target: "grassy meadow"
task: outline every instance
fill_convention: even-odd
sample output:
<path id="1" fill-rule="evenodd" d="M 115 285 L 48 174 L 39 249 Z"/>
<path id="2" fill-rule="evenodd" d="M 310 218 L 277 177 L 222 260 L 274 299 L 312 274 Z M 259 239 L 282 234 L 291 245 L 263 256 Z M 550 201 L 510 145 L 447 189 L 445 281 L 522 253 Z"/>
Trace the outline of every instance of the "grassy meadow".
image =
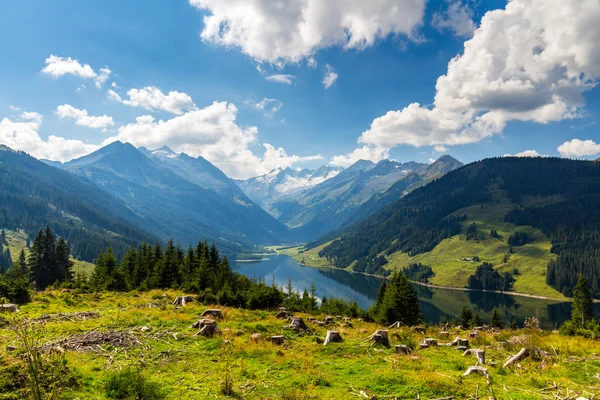
<path id="1" fill-rule="evenodd" d="M 90 351 L 66 350 L 63 354 L 71 384 L 55 390 L 59 399 L 103 399 L 120 397 L 107 397 L 106 383 L 116 372 L 132 368 L 141 370 L 145 379 L 156 384 L 167 399 L 350 399 L 363 392 L 372 398 L 431 399 L 453 396 L 457 398 L 536 399 L 579 394 L 589 397 L 600 392 L 600 342 L 580 337 L 565 337 L 555 333 L 524 330 L 504 330 L 497 334 L 483 332 L 470 342 L 471 347 L 484 349 L 491 382 L 479 375 L 461 376 L 469 366 L 475 365 L 476 359 L 446 345 L 418 350 L 418 343 L 427 336 L 444 343 L 457 336 L 465 338 L 469 332 L 450 328 L 450 338 L 440 336 L 440 327 L 428 327 L 426 335 L 413 332 L 410 328 L 389 330 L 392 348 L 374 346 L 366 338 L 381 326 L 355 320 L 352 327 L 342 325 L 341 321 L 327 328 L 308 323 L 309 332 L 300 333 L 284 328 L 286 321 L 276 319 L 273 311 L 254 311 L 222 307 L 225 319 L 218 321 L 220 333 L 212 338 L 193 335 L 198 331 L 190 327 L 205 309 L 217 306 L 192 303 L 177 309 L 171 303 L 177 293 L 168 291 L 87 294 L 74 290 L 70 292 L 50 291 L 36 294 L 32 302 L 23 306 L 18 314 L 3 314 L 8 320 L 39 317 L 46 314 L 98 311 L 99 319 L 48 321 L 40 332 L 43 344 L 51 343 L 66 336 L 113 330 L 131 332 L 140 343 L 130 348 L 107 345 L 96 346 Z M 15 333 L 7 324 L 0 329 L 0 399 L 20 399 L 29 397 L 23 378 L 24 367 Z M 547 360 L 528 358 L 508 368 L 501 367 L 507 357 L 528 346 L 537 346 L 551 355 Z M 325 337 L 327 329 L 337 329 L 345 340 L 341 343 L 319 344 L 316 339 Z M 274 335 L 285 335 L 285 345 L 274 345 L 267 340 L 250 344 L 249 336 L 259 332 L 265 340 Z M 394 344 L 405 344 L 414 351 L 411 355 L 395 355 Z M 231 390 L 227 396 L 223 394 L 225 386 Z"/>

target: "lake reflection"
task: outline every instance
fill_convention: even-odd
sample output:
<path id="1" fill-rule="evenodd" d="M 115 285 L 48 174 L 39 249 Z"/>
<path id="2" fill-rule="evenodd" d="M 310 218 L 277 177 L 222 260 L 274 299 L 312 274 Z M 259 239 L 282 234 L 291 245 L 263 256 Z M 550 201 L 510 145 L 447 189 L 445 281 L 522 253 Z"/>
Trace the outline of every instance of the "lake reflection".
<path id="1" fill-rule="evenodd" d="M 570 317 L 571 303 L 560 302 L 494 293 L 470 292 L 446 289 L 430 288 L 419 285 L 414 285 L 419 295 L 421 309 L 426 322 L 437 323 L 443 318 L 459 320 L 463 306 L 468 306 L 479 312 L 483 321 L 489 321 L 493 308 L 498 307 L 504 322 L 509 323 L 514 318 L 520 326 L 526 317 L 535 316 L 539 318 L 544 329 L 551 329 L 561 324 Z M 361 308 L 368 309 L 374 302 L 382 279 L 330 268 L 315 268 L 302 266 L 291 257 L 281 256 L 270 256 L 268 260 L 252 263 L 240 263 L 234 267 L 235 271 L 255 279 L 262 279 L 269 284 L 274 281 L 280 287 L 287 285 L 290 278 L 295 289 L 301 292 L 315 283 L 318 298 L 327 297 L 343 298 L 350 301 L 355 300 Z M 600 304 L 595 304 L 596 314 L 600 314 Z"/>

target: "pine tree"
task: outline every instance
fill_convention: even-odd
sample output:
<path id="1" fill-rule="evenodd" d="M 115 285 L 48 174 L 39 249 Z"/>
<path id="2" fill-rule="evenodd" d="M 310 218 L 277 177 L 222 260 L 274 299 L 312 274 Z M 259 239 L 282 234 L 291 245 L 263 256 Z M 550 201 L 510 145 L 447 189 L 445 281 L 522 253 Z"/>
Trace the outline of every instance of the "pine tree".
<path id="1" fill-rule="evenodd" d="M 461 324 L 463 328 L 467 328 L 471 325 L 473 317 L 473 315 L 472 311 L 469 307 L 465 306 L 462 311 L 461 314 Z"/>
<path id="2" fill-rule="evenodd" d="M 0 243 L 9 245 L 8 244 L 6 238 L 6 233 L 4 229 L 2 229 L 0 235 Z"/>
<path id="3" fill-rule="evenodd" d="M 580 274 L 573 293 L 573 299 L 571 319 L 576 327 L 585 327 L 586 323 L 594 319 L 593 304 L 589 288 L 584 277 Z"/>
<path id="4" fill-rule="evenodd" d="M 482 320 L 480 316 L 479 312 L 476 312 L 473 318 L 472 323 L 473 321 L 473 326 L 481 326 L 482 324 Z"/>
<path id="5" fill-rule="evenodd" d="M 70 260 L 70 249 L 67 243 L 63 238 L 59 238 L 59 239 L 56 245 L 56 254 L 55 259 L 57 264 L 56 269 L 56 280 L 60 282 L 71 282 L 74 276 L 73 271 L 74 262 Z"/>
<path id="6" fill-rule="evenodd" d="M 376 312 L 375 316 L 378 322 L 387 324 L 399 321 L 406 325 L 413 325 L 418 324 L 421 320 L 421 313 L 418 298 L 416 291 L 410 282 L 402 273 L 395 271 L 386 287 L 380 288 L 380 293 L 382 297 L 380 304 L 376 306 Z"/>
<path id="7" fill-rule="evenodd" d="M 106 252 L 102 252 L 97 259 L 95 268 L 90 281 L 92 288 L 96 290 L 113 290 L 116 285 L 115 278 L 115 271 L 117 267 L 117 261 L 112 248 L 108 248 Z"/>
<path id="8" fill-rule="evenodd" d="M 28 265 L 28 269 L 30 276 L 30 280 L 40 289 L 44 289 L 43 282 L 44 269 L 43 254 L 43 244 L 44 240 L 43 236 L 43 232 L 44 231 L 40 230 L 35 237 L 31 246 L 27 261 Z"/>
<path id="9" fill-rule="evenodd" d="M 498 328 L 501 328 L 503 324 L 501 319 L 500 316 L 499 311 L 497 307 L 495 307 L 492 312 L 491 320 L 490 322 L 491 326 Z"/>

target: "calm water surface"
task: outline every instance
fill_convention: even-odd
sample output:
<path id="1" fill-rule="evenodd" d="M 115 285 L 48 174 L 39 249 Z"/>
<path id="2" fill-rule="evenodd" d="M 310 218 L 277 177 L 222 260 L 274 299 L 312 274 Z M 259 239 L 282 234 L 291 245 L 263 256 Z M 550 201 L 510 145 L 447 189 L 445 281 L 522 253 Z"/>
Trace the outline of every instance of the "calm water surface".
<path id="1" fill-rule="evenodd" d="M 426 322 L 437 323 L 443 318 L 458 320 L 463 307 L 468 306 L 478 311 L 484 321 L 488 321 L 494 307 L 498 307 L 505 322 L 509 323 L 514 317 L 521 326 L 526 317 L 537 316 L 541 321 L 543 327 L 549 329 L 558 326 L 570 317 L 571 304 L 567 302 L 559 302 L 493 293 L 468 292 L 446 289 L 436 289 L 415 285 L 419 295 L 421 309 Z M 382 279 L 330 268 L 315 268 L 303 266 L 289 256 L 278 256 L 269 256 L 268 260 L 251 263 L 239 263 L 233 268 L 238 272 L 251 278 L 262 279 L 269 284 L 274 281 L 280 287 L 287 285 L 290 278 L 295 290 L 302 292 L 314 283 L 317 289 L 317 298 L 332 297 L 355 301 L 365 310 L 374 303 Z M 600 315 L 600 304 L 595 304 L 596 315 Z"/>

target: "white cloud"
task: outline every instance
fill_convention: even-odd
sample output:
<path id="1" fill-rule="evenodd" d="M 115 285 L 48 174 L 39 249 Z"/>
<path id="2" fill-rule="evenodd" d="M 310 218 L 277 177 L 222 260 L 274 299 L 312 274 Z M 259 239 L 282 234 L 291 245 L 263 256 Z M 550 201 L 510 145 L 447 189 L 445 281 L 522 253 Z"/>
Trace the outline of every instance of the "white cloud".
<path id="1" fill-rule="evenodd" d="M 290 85 L 295 77 L 294 75 L 284 74 L 273 74 L 275 75 L 266 76 L 265 79 L 269 81 L 274 82 L 286 84 Z"/>
<path id="2" fill-rule="evenodd" d="M 501 132 L 510 120 L 529 121 L 543 124 L 578 117 L 584 104 L 583 93 L 597 84 L 600 76 L 600 49 L 597 45 L 597 39 L 600 35 L 600 3 L 596 0 L 583 0 L 571 2 L 557 2 L 553 0 L 511 0 L 505 8 L 486 13 L 472 38 L 464 43 L 464 53 L 449 61 L 447 73 L 438 78 L 433 106 L 429 108 L 413 103 L 398 111 L 391 111 L 373 121 L 369 129 L 363 132 L 358 141 L 370 147 L 391 148 L 398 145 L 407 144 L 417 147 L 429 145 L 457 145 L 477 142 Z"/>
<path id="3" fill-rule="evenodd" d="M 360 160 L 369 160 L 375 162 L 388 158 L 389 154 L 389 150 L 385 148 L 380 148 L 374 147 L 364 146 L 361 148 L 355 149 L 354 151 L 347 155 L 334 156 L 328 165 L 343 167 L 347 167 L 351 165 Z"/>
<path id="4" fill-rule="evenodd" d="M 476 29 L 476 25 L 473 21 L 473 12 L 467 3 L 464 4 L 459 0 L 447 2 L 447 9 L 442 12 L 438 12 L 433 15 L 432 24 L 435 28 L 441 32 L 448 30 L 453 32 L 456 36 L 463 37 L 470 37 Z"/>
<path id="5" fill-rule="evenodd" d="M 223 102 L 215 102 L 211 105 L 202 109 L 195 109 L 165 121 L 161 120 L 157 121 L 151 116 L 147 115 L 138 117 L 135 123 L 121 126 L 118 131 L 118 135 L 106 140 L 104 144 L 117 140 L 149 148 L 156 148 L 167 145 L 177 152 L 184 152 L 193 156 L 202 156 L 224 171 L 227 175 L 236 178 L 246 178 L 264 174 L 277 167 L 287 167 L 300 162 L 321 159 L 321 155 L 302 157 L 295 155 L 288 155 L 283 148 L 276 148 L 267 143 L 263 144 L 265 150 L 262 157 L 258 157 L 248 148 L 256 142 L 258 131 L 256 127 L 242 127 L 237 124 L 236 120 L 238 109 L 234 104 Z"/>
<path id="6" fill-rule="evenodd" d="M 279 111 L 283 105 L 281 101 L 271 98 L 265 98 L 258 102 L 250 99 L 246 99 L 245 104 L 257 110 L 264 112 L 265 116 L 272 117 L 275 113 Z"/>
<path id="7" fill-rule="evenodd" d="M 421 26 L 426 0 L 380 0 L 376 1 L 350 0 L 325 1 L 321 0 L 291 0 L 283 1 L 261 0 L 189 0 L 192 5 L 209 13 L 203 17 L 204 27 L 200 37 L 205 41 L 217 45 L 236 48 L 256 60 L 272 63 L 281 62 L 296 62 L 311 56 L 319 49 L 334 46 L 342 46 L 347 49 L 361 49 L 372 45 L 378 40 L 393 34 L 411 35 L 417 26 Z"/>
<path id="8" fill-rule="evenodd" d="M 106 115 L 98 116 L 90 116 L 86 109 L 81 110 L 67 104 L 64 104 L 57 107 L 56 113 L 60 118 L 67 119 L 65 118 L 74 119 L 77 125 L 82 126 L 105 129 L 109 126 L 115 125 L 112 117 Z"/>
<path id="9" fill-rule="evenodd" d="M 41 72 L 57 78 L 66 75 L 72 75 L 87 79 L 94 79 L 96 87 L 101 88 L 103 83 L 108 79 L 111 73 L 111 70 L 107 68 L 100 68 L 99 73 L 95 72 L 93 68 L 88 64 L 82 64 L 77 60 L 67 57 L 67 58 L 56 56 L 52 54 L 45 60 L 46 65 Z"/>
<path id="10" fill-rule="evenodd" d="M 600 145 L 592 140 L 587 140 L 573 139 L 573 140 L 565 142 L 558 147 L 557 149 L 563 157 L 575 157 L 592 156 L 600 154 Z"/>
<path id="11" fill-rule="evenodd" d="M 440 145 L 436 145 L 435 147 L 434 145 L 434 150 L 437 152 L 441 153 L 449 151 L 448 150 L 448 148 L 444 146 Z"/>
<path id="12" fill-rule="evenodd" d="M 185 93 L 172 91 L 165 95 L 161 90 L 154 86 L 149 86 L 139 89 L 130 89 L 127 93 L 129 99 L 124 99 L 112 89 L 108 89 L 108 97 L 124 104 L 135 107 L 141 107 L 150 110 L 163 110 L 180 116 L 184 111 L 195 108 L 192 98 Z"/>
<path id="13" fill-rule="evenodd" d="M 9 109 L 12 111 L 20 111 L 20 108 L 13 105 L 9 105 Z"/>
<path id="14" fill-rule="evenodd" d="M 520 152 L 513 155 L 514 154 L 505 154 L 504 157 L 543 157 L 535 150 L 527 150 Z"/>
<path id="15" fill-rule="evenodd" d="M 35 157 L 61 161 L 65 161 L 82 156 L 96 150 L 98 146 L 92 145 L 88 145 L 78 140 L 72 140 L 50 135 L 47 140 L 43 140 L 38 133 L 42 120 L 41 114 L 31 112 L 27 112 L 22 114 L 20 118 L 16 120 L 7 118 L 3 118 L 0 122 L 0 143 L 4 144 L 15 150 L 25 151 Z"/>
<path id="16" fill-rule="evenodd" d="M 307 61 L 307 66 L 311 68 L 316 68 L 318 64 L 315 58 L 313 57 L 309 57 Z"/>
<path id="17" fill-rule="evenodd" d="M 118 84 L 115 83 L 117 82 L 112 82 L 110 86 L 113 88 L 117 89 L 120 88 Z"/>
<path id="18" fill-rule="evenodd" d="M 334 70 L 328 63 L 326 66 L 327 71 L 324 77 L 322 82 L 325 87 L 325 89 L 327 89 L 337 80 L 338 76 L 338 74 L 334 72 Z"/>

